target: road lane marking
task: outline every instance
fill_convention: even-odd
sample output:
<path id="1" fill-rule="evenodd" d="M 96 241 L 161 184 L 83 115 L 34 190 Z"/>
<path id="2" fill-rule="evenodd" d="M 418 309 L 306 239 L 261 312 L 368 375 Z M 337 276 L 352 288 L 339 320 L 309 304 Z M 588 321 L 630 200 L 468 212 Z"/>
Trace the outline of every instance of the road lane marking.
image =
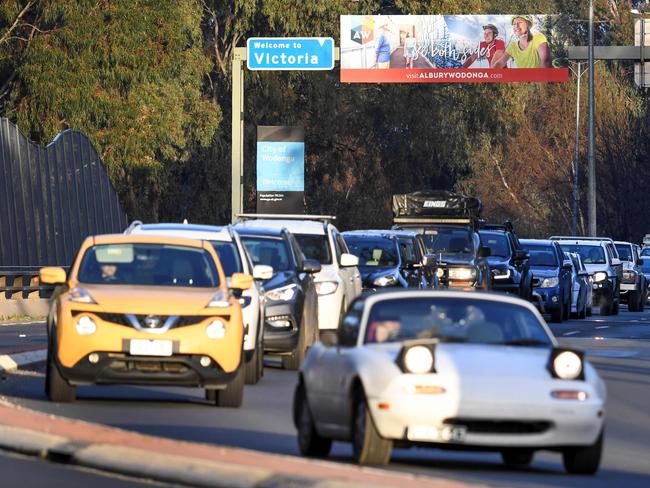
<path id="1" fill-rule="evenodd" d="M 570 332 L 564 333 L 563 336 L 568 336 L 578 334 L 581 332 L 579 331 L 572 331 Z"/>
<path id="2" fill-rule="evenodd" d="M 596 329 L 606 329 L 610 327 L 611 326 L 604 325 L 606 326 L 598 326 L 594 328 Z"/>

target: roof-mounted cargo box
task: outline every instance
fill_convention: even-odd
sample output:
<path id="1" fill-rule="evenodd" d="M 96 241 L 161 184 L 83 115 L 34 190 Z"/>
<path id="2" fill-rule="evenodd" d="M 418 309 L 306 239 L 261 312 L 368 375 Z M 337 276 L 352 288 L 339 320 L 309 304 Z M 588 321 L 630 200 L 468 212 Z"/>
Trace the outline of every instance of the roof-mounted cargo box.
<path id="1" fill-rule="evenodd" d="M 481 208 L 481 203 L 480 199 L 462 194 L 443 190 L 426 190 L 405 194 L 393 195 L 393 213 L 395 222 L 401 221 L 405 219 L 445 219 L 449 221 L 456 219 L 467 219 L 475 223 L 480 216 Z"/>

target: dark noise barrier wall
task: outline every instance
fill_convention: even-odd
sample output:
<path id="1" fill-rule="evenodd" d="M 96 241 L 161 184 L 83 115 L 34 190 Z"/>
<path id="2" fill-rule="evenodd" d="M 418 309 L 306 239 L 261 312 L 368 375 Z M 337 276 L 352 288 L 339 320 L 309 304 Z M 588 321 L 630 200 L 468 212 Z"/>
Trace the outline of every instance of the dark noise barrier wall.
<path id="1" fill-rule="evenodd" d="M 97 151 L 88 137 L 79 131 L 69 130 L 62 132 L 46 147 L 36 145 L 26 138 L 18 128 L 6 118 L 0 118 L 0 270 L 7 272 L 13 270 L 26 270 L 47 265 L 70 266 L 81 243 L 88 235 L 108 233 L 121 233 L 127 227 L 127 219 Z M 3 280 L 0 286 L 9 284 Z"/>

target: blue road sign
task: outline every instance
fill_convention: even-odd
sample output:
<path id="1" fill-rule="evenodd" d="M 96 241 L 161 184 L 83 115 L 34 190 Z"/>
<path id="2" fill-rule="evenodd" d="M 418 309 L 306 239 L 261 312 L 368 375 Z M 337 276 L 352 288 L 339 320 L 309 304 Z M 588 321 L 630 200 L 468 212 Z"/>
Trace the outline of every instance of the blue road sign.
<path id="1" fill-rule="evenodd" d="M 331 70 L 334 66 L 334 38 L 316 37 L 309 38 L 248 38 L 247 43 L 247 67 L 252 70 Z"/>

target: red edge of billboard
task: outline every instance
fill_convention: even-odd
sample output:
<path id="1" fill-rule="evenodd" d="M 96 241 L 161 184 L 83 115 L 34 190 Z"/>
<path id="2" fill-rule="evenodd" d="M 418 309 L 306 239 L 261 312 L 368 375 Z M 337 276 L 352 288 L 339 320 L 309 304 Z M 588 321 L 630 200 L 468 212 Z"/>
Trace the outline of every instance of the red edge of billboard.
<path id="1" fill-rule="evenodd" d="M 530 68 L 498 69 L 489 68 L 481 69 L 406 69 L 392 68 L 390 69 L 341 69 L 340 76 L 341 82 L 350 83 L 453 83 L 464 82 L 468 83 L 533 82 L 568 82 L 568 68 Z"/>

